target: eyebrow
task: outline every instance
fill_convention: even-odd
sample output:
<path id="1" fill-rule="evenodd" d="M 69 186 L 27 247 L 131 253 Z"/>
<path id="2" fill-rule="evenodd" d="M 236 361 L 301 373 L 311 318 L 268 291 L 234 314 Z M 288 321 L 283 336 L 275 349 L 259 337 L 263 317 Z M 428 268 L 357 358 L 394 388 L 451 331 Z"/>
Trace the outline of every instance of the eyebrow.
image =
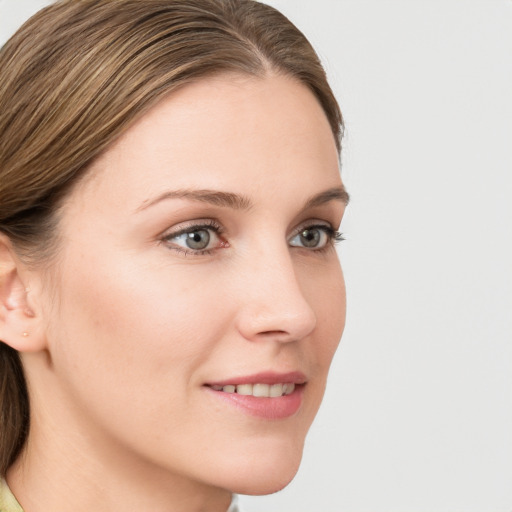
<path id="1" fill-rule="evenodd" d="M 228 192 L 206 189 L 181 189 L 183 190 L 168 191 L 151 200 L 147 200 L 135 211 L 138 212 L 144 210 L 164 200 L 171 199 L 189 199 L 194 201 L 203 202 L 216 206 L 225 207 L 237 210 L 249 210 L 252 206 L 252 202 L 244 195 Z M 343 186 L 328 189 L 313 196 L 306 201 L 304 209 L 317 207 L 334 200 L 339 201 L 347 205 L 349 201 L 349 195 Z"/>
<path id="2" fill-rule="evenodd" d="M 146 209 L 155 204 L 168 199 L 188 199 L 196 201 L 203 202 L 216 206 L 225 207 L 237 210 L 246 210 L 252 207 L 252 203 L 248 198 L 242 195 L 233 193 L 206 189 L 193 190 L 185 189 L 165 192 L 154 199 L 145 201 L 137 210 L 138 211 Z"/>
<path id="3" fill-rule="evenodd" d="M 306 202 L 305 209 L 317 207 L 334 200 L 340 201 L 346 205 L 348 205 L 350 198 L 349 194 L 343 186 L 328 189 L 313 196 Z"/>

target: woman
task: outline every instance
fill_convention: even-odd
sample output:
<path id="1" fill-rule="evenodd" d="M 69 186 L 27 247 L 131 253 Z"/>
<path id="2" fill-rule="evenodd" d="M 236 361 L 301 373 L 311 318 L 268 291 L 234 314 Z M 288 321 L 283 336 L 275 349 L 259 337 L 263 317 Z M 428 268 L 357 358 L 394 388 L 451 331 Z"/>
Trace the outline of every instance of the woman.
<path id="1" fill-rule="evenodd" d="M 347 196 L 338 171 L 342 117 L 316 55 L 302 34 L 283 16 L 270 7 L 248 0 L 67 0 L 52 5 L 27 22 L 7 44 L 0 54 L 0 288 L 1 462 L 3 511 L 23 510 L 27 512 L 80 510 L 227 511 L 234 493 L 265 494 L 279 490 L 293 478 L 300 461 L 305 436 L 321 402 L 328 369 L 343 330 L 345 305 L 343 278 L 334 247 Z"/>

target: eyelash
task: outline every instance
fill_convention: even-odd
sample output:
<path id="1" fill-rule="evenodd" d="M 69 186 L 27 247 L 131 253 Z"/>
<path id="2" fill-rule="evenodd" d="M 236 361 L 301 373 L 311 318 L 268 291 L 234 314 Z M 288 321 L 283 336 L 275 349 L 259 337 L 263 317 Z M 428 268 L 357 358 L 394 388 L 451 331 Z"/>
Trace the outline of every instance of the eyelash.
<path id="1" fill-rule="evenodd" d="M 203 230 L 208 231 L 213 231 L 217 237 L 220 237 L 225 230 L 220 224 L 213 220 L 208 221 L 189 225 L 175 232 L 169 233 L 162 237 L 161 242 L 168 244 L 169 248 L 185 255 L 199 256 L 212 254 L 218 247 L 210 249 L 199 249 L 201 250 L 187 249 L 171 242 L 182 235 L 189 234 Z M 306 224 L 295 230 L 289 240 L 293 240 L 297 236 L 307 230 L 312 230 L 316 229 L 322 231 L 326 234 L 328 239 L 324 246 L 318 249 L 313 248 L 301 247 L 310 252 L 321 253 L 331 248 L 345 239 L 343 234 L 328 225 L 320 224 Z M 227 241 L 225 247 L 229 247 Z M 297 246 L 292 247 L 301 248 Z"/>

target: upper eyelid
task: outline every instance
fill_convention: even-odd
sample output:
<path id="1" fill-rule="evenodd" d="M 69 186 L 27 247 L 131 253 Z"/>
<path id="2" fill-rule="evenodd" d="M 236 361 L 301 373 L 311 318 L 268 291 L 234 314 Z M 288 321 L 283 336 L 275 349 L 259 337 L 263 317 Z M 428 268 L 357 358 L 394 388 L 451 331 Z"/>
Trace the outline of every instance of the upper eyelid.
<path id="1" fill-rule="evenodd" d="M 196 220 L 186 221 L 182 223 L 178 224 L 178 228 L 174 227 L 166 229 L 161 235 L 162 238 L 169 238 L 174 236 L 178 236 L 184 233 L 198 229 L 211 229 L 217 233 L 221 233 L 225 231 L 224 226 L 219 222 L 213 219 L 198 219 Z M 324 228 L 336 231 L 336 229 L 332 223 L 326 220 L 314 219 L 310 219 L 300 223 L 295 227 L 294 227 L 289 236 L 294 236 L 301 232 L 304 228 L 313 227 Z"/>
<path id="2" fill-rule="evenodd" d="M 337 231 L 333 224 L 328 221 L 324 221 L 317 219 L 313 219 L 311 220 L 305 221 L 301 223 L 293 229 L 291 236 L 295 236 L 305 229 L 315 227 L 328 229 L 326 230 Z"/>
<path id="3" fill-rule="evenodd" d="M 212 219 L 199 219 L 178 224 L 178 227 L 174 226 L 165 230 L 160 237 L 165 239 L 181 235 L 181 234 L 192 231 L 202 229 L 210 229 L 218 233 L 222 232 L 223 228 L 221 224 L 216 221 Z"/>

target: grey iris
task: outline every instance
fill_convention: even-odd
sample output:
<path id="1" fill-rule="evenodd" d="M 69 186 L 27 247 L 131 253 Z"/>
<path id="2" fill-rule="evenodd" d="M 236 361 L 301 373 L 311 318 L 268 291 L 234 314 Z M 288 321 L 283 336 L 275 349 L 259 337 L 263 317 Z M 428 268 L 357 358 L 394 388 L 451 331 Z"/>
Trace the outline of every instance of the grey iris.
<path id="1" fill-rule="evenodd" d="M 210 240 L 210 233 L 206 230 L 198 230 L 187 234 L 186 245 L 190 248 L 196 250 L 202 250 L 206 248 L 209 244 Z"/>
<path id="2" fill-rule="evenodd" d="M 320 239 L 320 233 L 318 229 L 305 229 L 300 233 L 301 241 L 305 247 L 315 247 L 319 245 Z"/>

